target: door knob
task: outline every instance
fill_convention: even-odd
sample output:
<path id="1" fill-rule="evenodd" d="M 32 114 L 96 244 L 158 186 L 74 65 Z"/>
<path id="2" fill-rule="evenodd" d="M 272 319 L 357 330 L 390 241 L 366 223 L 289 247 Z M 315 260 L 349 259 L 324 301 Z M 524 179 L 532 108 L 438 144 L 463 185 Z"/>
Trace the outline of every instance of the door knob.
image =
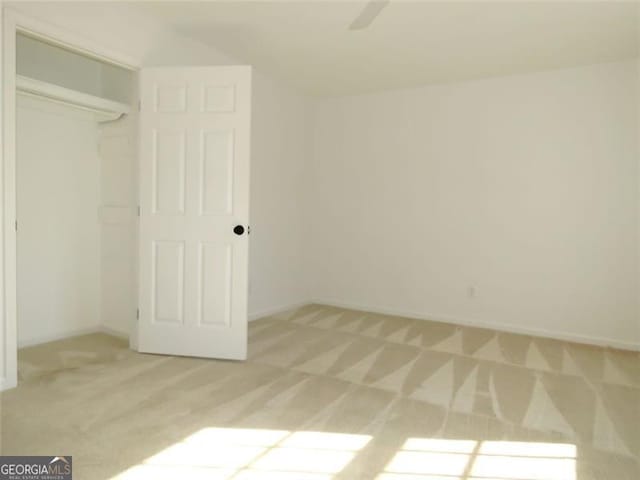
<path id="1" fill-rule="evenodd" d="M 245 228 L 241 225 L 237 225 L 233 228 L 233 232 L 237 235 L 240 236 L 244 234 L 245 230 Z"/>

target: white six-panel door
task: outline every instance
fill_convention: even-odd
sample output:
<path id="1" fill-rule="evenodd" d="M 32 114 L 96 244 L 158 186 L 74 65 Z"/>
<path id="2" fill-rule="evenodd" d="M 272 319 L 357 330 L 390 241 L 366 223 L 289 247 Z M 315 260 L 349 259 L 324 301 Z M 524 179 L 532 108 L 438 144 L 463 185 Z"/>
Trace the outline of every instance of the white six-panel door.
<path id="1" fill-rule="evenodd" d="M 251 101 L 251 69 L 244 66 L 221 67 L 151 68 L 140 72 L 140 225 L 139 348 L 140 352 L 245 360 L 247 348 L 248 234 Z"/>

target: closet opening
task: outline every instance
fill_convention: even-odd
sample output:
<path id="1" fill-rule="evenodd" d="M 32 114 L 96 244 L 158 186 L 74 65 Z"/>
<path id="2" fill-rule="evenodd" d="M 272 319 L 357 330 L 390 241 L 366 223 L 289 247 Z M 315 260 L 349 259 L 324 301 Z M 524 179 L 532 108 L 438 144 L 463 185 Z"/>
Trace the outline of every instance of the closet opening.
<path id="1" fill-rule="evenodd" d="M 15 41 L 16 136 L 15 140 L 16 196 L 16 325 L 18 352 L 18 379 L 43 375 L 53 370 L 101 360 L 101 355 L 114 349 L 100 349 L 104 342 L 121 342 L 124 350 L 135 333 L 137 302 L 137 103 L 137 72 L 46 41 L 27 32 L 17 31 Z M 94 335 L 97 341 L 81 343 L 95 345 L 95 351 L 83 351 L 76 348 L 73 338 L 80 335 Z M 57 342 L 54 348 L 47 348 L 47 342 L 68 338 L 68 342 Z"/>

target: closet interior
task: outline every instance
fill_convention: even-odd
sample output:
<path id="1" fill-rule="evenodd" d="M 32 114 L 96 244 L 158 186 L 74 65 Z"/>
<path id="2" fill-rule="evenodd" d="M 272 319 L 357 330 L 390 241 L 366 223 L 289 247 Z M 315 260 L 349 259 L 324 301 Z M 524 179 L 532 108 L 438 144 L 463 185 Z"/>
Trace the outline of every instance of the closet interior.
<path id="1" fill-rule="evenodd" d="M 28 34 L 18 33 L 17 38 L 17 125 L 16 199 L 17 205 L 17 325 L 19 346 L 26 346 L 70 336 L 102 330 L 129 337 L 136 317 L 137 187 L 136 143 L 137 73 L 133 70 L 98 59 Z"/>

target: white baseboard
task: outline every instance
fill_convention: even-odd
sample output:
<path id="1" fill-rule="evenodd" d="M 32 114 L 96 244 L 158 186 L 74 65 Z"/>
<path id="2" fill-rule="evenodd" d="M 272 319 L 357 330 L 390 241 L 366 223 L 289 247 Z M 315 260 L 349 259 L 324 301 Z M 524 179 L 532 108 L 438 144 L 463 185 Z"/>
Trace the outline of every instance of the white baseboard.
<path id="1" fill-rule="evenodd" d="M 40 336 L 18 341 L 18 348 L 22 348 L 64 339 L 77 336 L 100 332 L 100 325 L 95 325 L 97 326 L 78 329 L 72 329 L 50 335 Z"/>
<path id="2" fill-rule="evenodd" d="M 640 344 L 601 337 L 596 337 L 561 331 L 553 331 L 542 328 L 528 328 L 515 325 L 496 322 L 489 322 L 471 319 L 463 319 L 445 315 L 434 315 L 405 311 L 398 309 L 361 305 L 328 299 L 316 299 L 311 303 L 387 315 L 391 315 L 422 320 L 428 320 L 472 327 L 491 329 L 506 332 L 554 339 L 572 342 L 633 351 L 640 351 Z"/>
<path id="3" fill-rule="evenodd" d="M 68 330 L 57 334 L 33 338 L 23 340 L 18 342 L 18 348 L 23 348 L 41 344 L 88 334 L 103 333 L 122 338 L 129 339 L 127 334 L 111 328 L 101 325 L 97 325 L 97 326 L 79 329 Z"/>
<path id="4" fill-rule="evenodd" d="M 105 333 L 106 334 L 123 339 L 128 340 L 130 336 L 128 333 L 107 326 L 101 325 L 100 327 L 99 325 L 97 332 Z"/>
<path id="5" fill-rule="evenodd" d="M 266 317 L 312 304 L 317 304 L 362 311 L 409 318 L 442 322 L 465 326 L 491 329 L 499 331 L 535 336 L 592 345 L 635 351 L 640 351 L 640 344 L 601 337 L 588 336 L 574 333 L 537 328 L 530 328 L 509 324 L 468 319 L 463 319 L 446 315 L 420 313 L 391 308 L 358 304 L 328 299 L 316 299 L 304 302 L 300 302 L 263 309 L 249 314 L 248 320 L 253 321 Z M 104 333 L 128 340 L 129 335 L 124 332 L 101 325 L 93 327 L 67 331 L 59 334 L 23 340 L 18 343 L 18 348 L 22 348 L 81 335 L 96 333 Z M 3 382 L 0 378 L 0 390 L 3 390 Z"/>
<path id="6" fill-rule="evenodd" d="M 248 315 L 248 321 L 254 321 L 264 317 L 273 315 L 305 306 L 316 302 L 310 300 L 308 301 L 300 302 L 263 309 L 256 312 L 253 312 Z"/>
<path id="7" fill-rule="evenodd" d="M 5 376 L 4 378 L 0 378 L 0 391 L 3 391 L 11 389 L 16 387 L 17 385 L 17 380 L 8 380 Z"/>

